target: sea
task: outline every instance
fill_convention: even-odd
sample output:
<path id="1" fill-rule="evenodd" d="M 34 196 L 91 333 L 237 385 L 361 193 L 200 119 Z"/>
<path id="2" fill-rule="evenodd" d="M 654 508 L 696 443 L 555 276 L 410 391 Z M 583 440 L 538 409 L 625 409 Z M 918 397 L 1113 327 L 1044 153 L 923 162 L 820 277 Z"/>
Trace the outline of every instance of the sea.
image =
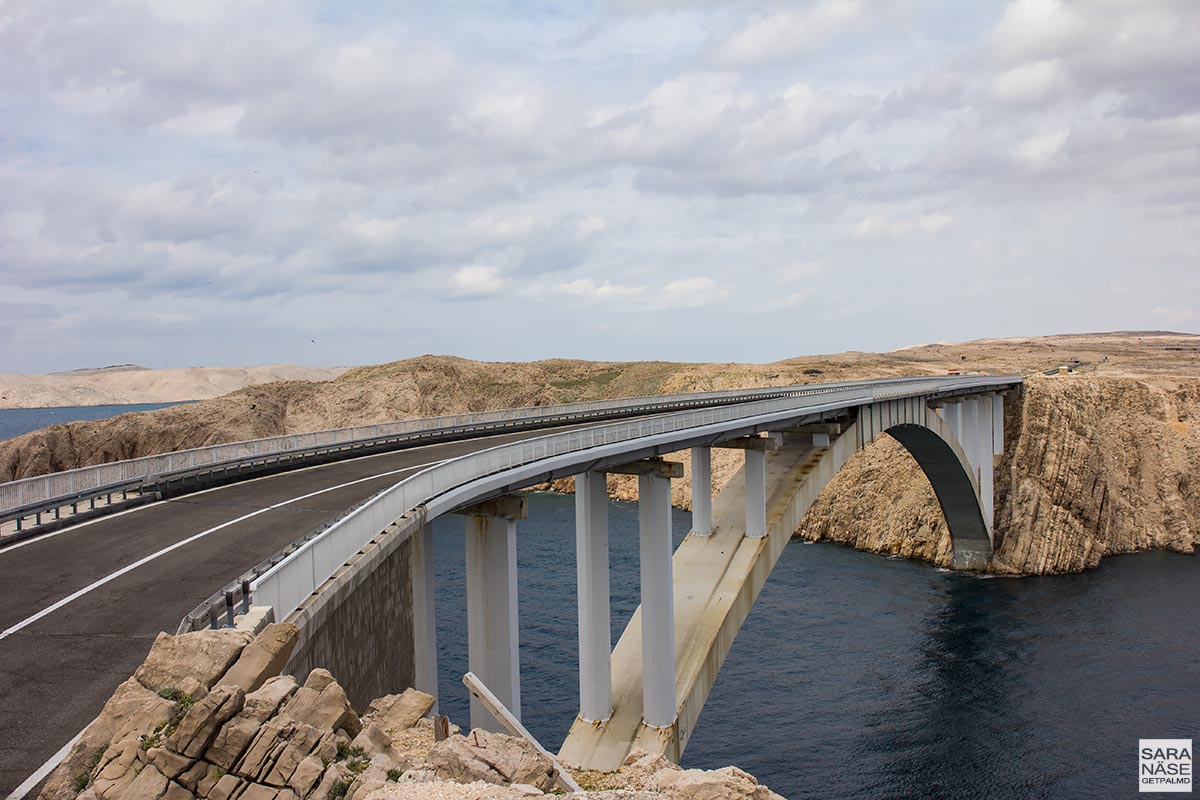
<path id="1" fill-rule="evenodd" d="M 97 420 L 131 412 L 152 410 L 181 404 L 179 403 L 144 403 L 111 405 L 9 409 L 0 409 L 0 440 L 11 438 L 37 429 L 68 422 L 87 420 Z"/>
<path id="2" fill-rule="evenodd" d="M 739 766 L 786 798 L 1118 798 L 1138 796 L 1138 738 L 1200 738 L 1200 558 L 1158 551 L 1109 557 L 1093 572 L 1048 577 L 990 578 L 953 573 L 924 562 L 885 557 L 833 544 L 789 543 L 728 654 L 682 759 L 684 767 Z M 520 651 L 523 722 L 544 745 L 555 751 L 567 733 L 578 705 L 573 497 L 537 493 L 530 497 L 529 518 L 518 523 Z M 467 667 L 463 519 L 449 516 L 435 521 L 440 707 L 456 724 L 468 725 L 470 703 L 460 680 Z M 614 644 L 638 603 L 637 506 L 626 503 L 610 504 L 612 632 Z M 676 546 L 688 532 L 690 514 L 673 512 Z"/>

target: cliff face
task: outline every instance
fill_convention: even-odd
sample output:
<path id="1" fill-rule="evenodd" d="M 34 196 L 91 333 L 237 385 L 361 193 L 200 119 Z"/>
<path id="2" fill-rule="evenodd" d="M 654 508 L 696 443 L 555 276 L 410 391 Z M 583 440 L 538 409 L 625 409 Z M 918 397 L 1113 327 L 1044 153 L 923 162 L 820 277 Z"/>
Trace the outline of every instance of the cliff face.
<path id="1" fill-rule="evenodd" d="M 1041 574 L 1076 571 L 1097 566 L 1104 555 L 1154 549 L 1193 553 L 1197 545 L 1200 504 L 1195 475 L 1200 471 L 1200 380 L 1150 381 L 1113 377 L 1067 376 L 1027 380 L 1022 404 L 1008 413 L 1006 453 L 996 474 L 996 533 L 998 548 L 990 571 L 1000 574 Z M 805 539 L 843 542 L 861 549 L 927 559 L 944 567 L 950 564 L 950 538 L 932 489 L 918 467 L 899 444 L 886 436 L 849 461 L 812 508 L 796 535 Z"/>

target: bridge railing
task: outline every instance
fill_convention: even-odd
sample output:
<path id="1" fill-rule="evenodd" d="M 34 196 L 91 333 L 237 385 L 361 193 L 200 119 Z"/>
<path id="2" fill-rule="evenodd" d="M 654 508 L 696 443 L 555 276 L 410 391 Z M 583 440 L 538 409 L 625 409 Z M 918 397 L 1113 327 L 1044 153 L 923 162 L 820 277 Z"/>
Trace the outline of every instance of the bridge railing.
<path id="1" fill-rule="evenodd" d="M 260 575 L 251 584 L 254 604 L 274 606 L 277 620 L 287 617 L 323 582 L 396 519 L 424 504 L 430 519 L 449 509 L 436 507 L 438 498 L 465 484 L 540 461 L 593 448 L 724 423 L 742 423 L 782 412 L 814 411 L 833 402 L 850 407 L 885 398 L 997 386 L 1020 382 L 1020 376 L 982 376 L 972 377 L 897 379 L 846 384 L 822 384 L 798 387 L 788 396 L 698 410 L 675 412 L 543 436 L 476 452 L 432 466 L 383 490 Z"/>
<path id="2" fill-rule="evenodd" d="M 808 385 L 686 393 L 457 414 L 286 435 L 201 447 L 62 471 L 0 484 L 0 521 L 18 519 L 52 508 L 73 504 L 104 495 L 126 492 L 176 474 L 212 467 L 231 467 L 292 454 L 323 453 L 339 448 L 359 449 L 392 439 L 399 448 L 413 439 L 456 432 L 464 433 L 518 429 L 632 415 L 743 402 L 763 398 L 790 396 L 808 389 Z M 862 381 L 818 385 L 828 387 L 861 385 Z M 910 379 L 884 379 L 891 383 Z"/>

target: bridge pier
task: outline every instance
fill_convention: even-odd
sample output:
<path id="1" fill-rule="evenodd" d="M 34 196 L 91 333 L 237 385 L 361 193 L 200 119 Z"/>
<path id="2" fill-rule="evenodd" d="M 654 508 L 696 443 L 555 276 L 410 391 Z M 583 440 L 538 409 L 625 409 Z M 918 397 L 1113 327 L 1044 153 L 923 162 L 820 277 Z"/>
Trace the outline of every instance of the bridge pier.
<path id="1" fill-rule="evenodd" d="M 575 487 L 578 608 L 580 717 L 590 722 L 607 720 L 612 712 L 611 637 L 607 476 L 605 472 L 588 472 L 576 476 Z"/>
<path id="2" fill-rule="evenodd" d="M 746 536 L 753 538 L 760 538 L 767 535 L 766 507 L 766 460 L 764 451 L 748 449 L 744 451 L 745 497 L 745 516 Z"/>
<path id="3" fill-rule="evenodd" d="M 710 536 L 713 530 L 712 514 L 711 447 L 692 447 L 691 452 L 692 482 L 692 532 L 699 536 Z"/>
<path id="4" fill-rule="evenodd" d="M 414 688 L 438 698 L 437 651 L 434 570 L 434 540 L 432 526 L 424 523 L 411 538 L 410 565 L 413 605 Z"/>
<path id="5" fill-rule="evenodd" d="M 504 503 L 496 501 L 465 510 L 468 647 L 469 668 L 519 720 L 521 715 L 516 545 L 516 518 L 524 518 L 524 501 L 520 499 L 517 510 L 506 509 Z M 498 732 L 505 731 L 481 702 L 471 697 L 471 726 Z"/>
<path id="6" fill-rule="evenodd" d="M 643 720 L 647 726 L 662 728 L 673 725 L 676 713 L 675 680 L 675 658 L 670 480 L 653 474 L 644 474 L 639 476 L 640 575 L 641 585 L 643 704 Z"/>

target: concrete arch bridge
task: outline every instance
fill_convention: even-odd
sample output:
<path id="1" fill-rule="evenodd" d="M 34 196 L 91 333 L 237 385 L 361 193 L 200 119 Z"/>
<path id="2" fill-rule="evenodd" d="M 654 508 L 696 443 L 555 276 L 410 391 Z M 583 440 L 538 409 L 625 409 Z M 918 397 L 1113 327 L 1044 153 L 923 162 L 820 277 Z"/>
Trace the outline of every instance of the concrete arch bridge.
<path id="1" fill-rule="evenodd" d="M 793 387 L 776 397 L 653 415 L 561 432 L 483 450 L 430 467 L 381 492 L 252 582 L 253 602 L 299 624 L 303 637 L 291 667 L 326 666 L 364 687 L 387 690 L 403 679 L 436 696 L 437 678 L 432 519 L 450 512 L 465 515 L 469 667 L 519 719 L 521 707 L 516 536 L 526 505 L 514 491 L 552 479 L 575 475 L 580 711 L 559 753 L 566 761 L 597 769 L 615 769 L 634 746 L 679 760 L 735 636 L 790 537 L 821 490 L 854 453 L 885 432 L 900 440 L 928 476 L 948 521 L 956 569 L 981 569 L 990 560 L 993 543 L 993 466 L 1004 445 L 1004 397 L 1020 387 L 1020 376 L 949 376 Z M 606 475 L 636 474 L 639 482 L 640 605 L 614 649 L 611 645 Z M 690 449 L 694 526 L 672 554 L 670 479 L 682 476 L 682 465 L 662 460 L 664 454 Z M 711 451 L 713 447 L 742 449 L 745 463 L 714 498 L 711 491 Z M 471 726 L 499 728 L 489 713 L 473 699 Z M 346 632 L 377 645 L 358 649 L 343 646 Z M 380 612 L 399 595 L 400 616 Z"/>

